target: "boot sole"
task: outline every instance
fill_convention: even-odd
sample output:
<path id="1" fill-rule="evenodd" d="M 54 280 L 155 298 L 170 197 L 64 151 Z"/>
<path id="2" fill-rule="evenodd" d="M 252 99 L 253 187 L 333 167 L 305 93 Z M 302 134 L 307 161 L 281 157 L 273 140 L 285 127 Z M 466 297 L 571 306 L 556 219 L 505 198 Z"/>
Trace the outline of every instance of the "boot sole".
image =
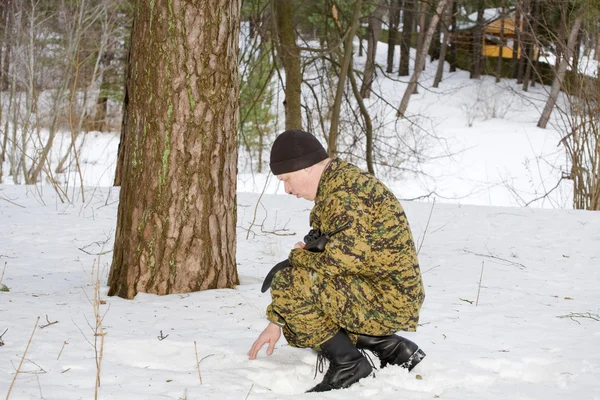
<path id="1" fill-rule="evenodd" d="M 401 367 L 406 368 L 407 368 L 409 372 L 425 358 L 426 354 L 420 349 L 416 350 L 411 356 L 405 363 L 401 364 Z"/>

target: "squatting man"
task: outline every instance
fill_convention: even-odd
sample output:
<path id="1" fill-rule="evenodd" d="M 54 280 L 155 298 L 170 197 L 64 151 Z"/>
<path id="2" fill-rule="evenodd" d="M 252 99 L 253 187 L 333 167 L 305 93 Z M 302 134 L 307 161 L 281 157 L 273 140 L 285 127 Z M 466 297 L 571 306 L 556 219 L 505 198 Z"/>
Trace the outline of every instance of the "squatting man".
<path id="1" fill-rule="evenodd" d="M 363 353 L 367 349 L 379 358 L 381 368 L 390 365 L 399 365 L 411 370 L 426 354 L 413 342 L 394 333 L 401 331 L 416 331 L 420 309 L 425 297 L 416 251 L 409 225 L 401 204 L 390 190 L 374 176 L 339 158 L 331 159 L 321 144 L 312 134 L 299 130 L 287 130 L 278 136 L 272 146 L 270 157 L 270 169 L 284 184 L 286 193 L 315 202 L 310 217 L 311 231 L 304 241 L 295 244 L 283 266 L 269 274 L 272 301 L 266 311 L 269 324 L 253 344 L 248 353 L 249 359 L 254 360 L 262 347 L 268 343 L 267 354 L 271 355 L 282 331 L 288 343 L 294 347 L 315 349 L 319 360 L 328 359 L 329 367 L 322 381 L 308 392 L 321 392 L 348 387 L 372 373 L 373 367 Z M 324 238 L 316 249 L 311 240 Z"/>

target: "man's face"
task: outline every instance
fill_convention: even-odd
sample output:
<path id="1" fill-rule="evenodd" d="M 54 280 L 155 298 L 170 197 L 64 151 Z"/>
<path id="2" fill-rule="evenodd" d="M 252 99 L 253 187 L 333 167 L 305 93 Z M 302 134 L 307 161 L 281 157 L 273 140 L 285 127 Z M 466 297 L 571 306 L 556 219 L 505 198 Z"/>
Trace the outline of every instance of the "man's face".
<path id="1" fill-rule="evenodd" d="M 277 175 L 278 179 L 283 182 L 286 193 L 294 195 L 298 198 L 302 197 L 307 200 L 314 201 L 316 195 L 318 184 L 318 180 L 316 183 L 310 168 L 307 168 L 288 173 Z"/>

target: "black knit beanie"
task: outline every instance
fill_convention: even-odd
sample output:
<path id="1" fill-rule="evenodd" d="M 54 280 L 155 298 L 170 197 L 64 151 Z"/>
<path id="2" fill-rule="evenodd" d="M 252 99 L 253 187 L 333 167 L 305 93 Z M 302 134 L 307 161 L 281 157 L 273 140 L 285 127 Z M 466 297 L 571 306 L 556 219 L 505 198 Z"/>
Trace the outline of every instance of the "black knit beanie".
<path id="1" fill-rule="evenodd" d="M 270 167 L 273 174 L 278 175 L 296 171 L 305 168 L 309 167 L 327 158 L 328 154 L 319 141 L 311 134 L 301 130 L 295 129 L 293 130 L 288 130 L 280 134 L 275 140 L 271 149 L 270 158 Z"/>

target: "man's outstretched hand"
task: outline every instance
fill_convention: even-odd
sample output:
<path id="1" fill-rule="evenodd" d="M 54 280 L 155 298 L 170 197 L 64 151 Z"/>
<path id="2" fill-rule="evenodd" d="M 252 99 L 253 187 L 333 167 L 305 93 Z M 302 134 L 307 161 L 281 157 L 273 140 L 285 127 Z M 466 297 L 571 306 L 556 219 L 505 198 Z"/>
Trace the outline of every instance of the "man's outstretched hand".
<path id="1" fill-rule="evenodd" d="M 268 343 L 267 354 L 269 356 L 273 353 L 275 345 L 279 339 L 281 335 L 281 328 L 277 325 L 271 322 L 263 331 L 259 336 L 252 346 L 248 353 L 249 359 L 252 360 L 256 359 L 258 353 L 263 346 Z"/>

